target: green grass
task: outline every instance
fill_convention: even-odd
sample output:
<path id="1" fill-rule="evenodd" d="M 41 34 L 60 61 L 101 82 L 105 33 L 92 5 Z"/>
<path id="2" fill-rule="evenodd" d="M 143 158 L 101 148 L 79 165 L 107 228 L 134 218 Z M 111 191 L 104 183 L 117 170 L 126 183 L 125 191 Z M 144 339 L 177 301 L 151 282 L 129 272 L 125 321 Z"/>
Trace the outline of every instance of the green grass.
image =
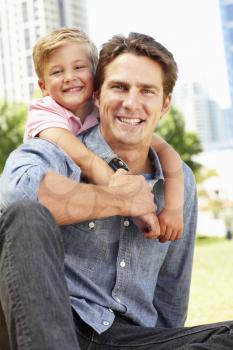
<path id="1" fill-rule="evenodd" d="M 233 240 L 230 241 L 225 239 L 215 238 L 199 238 L 197 240 L 196 249 L 194 257 L 194 264 L 191 287 L 191 291 L 188 318 L 186 324 L 188 326 L 216 322 L 233 319 Z"/>

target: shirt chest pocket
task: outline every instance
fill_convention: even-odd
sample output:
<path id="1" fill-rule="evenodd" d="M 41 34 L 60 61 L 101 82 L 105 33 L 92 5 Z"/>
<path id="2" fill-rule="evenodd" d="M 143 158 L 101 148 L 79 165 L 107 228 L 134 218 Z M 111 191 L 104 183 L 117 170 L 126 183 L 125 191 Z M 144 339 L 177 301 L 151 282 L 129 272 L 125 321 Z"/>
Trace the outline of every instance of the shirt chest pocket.
<path id="1" fill-rule="evenodd" d="M 109 249 L 111 249 L 114 234 L 112 231 L 112 222 L 110 218 L 107 219 L 92 221 L 81 223 L 75 226 L 69 226 L 65 228 L 64 227 L 63 238 L 66 260 L 66 264 L 68 264 L 70 268 L 74 269 L 78 269 L 88 271 L 95 271 L 97 267 L 104 262 L 109 255 Z"/>

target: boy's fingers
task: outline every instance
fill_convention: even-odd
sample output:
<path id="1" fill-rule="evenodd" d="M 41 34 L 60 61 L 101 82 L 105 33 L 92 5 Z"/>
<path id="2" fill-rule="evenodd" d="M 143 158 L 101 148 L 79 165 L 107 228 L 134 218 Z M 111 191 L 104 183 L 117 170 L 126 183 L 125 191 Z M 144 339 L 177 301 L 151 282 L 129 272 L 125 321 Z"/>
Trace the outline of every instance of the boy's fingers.
<path id="1" fill-rule="evenodd" d="M 164 236 L 166 232 L 166 225 L 164 223 L 160 223 L 160 232 L 161 236 Z"/>

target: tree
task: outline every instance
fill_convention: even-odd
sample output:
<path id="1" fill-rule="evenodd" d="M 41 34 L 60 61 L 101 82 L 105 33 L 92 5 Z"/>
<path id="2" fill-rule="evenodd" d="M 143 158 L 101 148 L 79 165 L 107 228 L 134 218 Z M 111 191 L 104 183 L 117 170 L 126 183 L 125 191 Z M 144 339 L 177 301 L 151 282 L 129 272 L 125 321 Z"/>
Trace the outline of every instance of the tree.
<path id="1" fill-rule="evenodd" d="M 2 102 L 0 105 L 0 151 L 0 173 L 2 172 L 5 162 L 8 156 L 18 145 L 22 143 L 23 139 L 24 124 L 25 124 L 27 113 L 27 109 L 25 105 L 21 104 Z"/>
<path id="2" fill-rule="evenodd" d="M 202 165 L 192 159 L 192 157 L 202 152 L 202 148 L 200 139 L 199 139 L 198 135 L 192 132 L 187 132 L 185 129 L 185 124 L 184 119 L 181 113 L 176 109 L 172 107 L 169 112 L 160 122 L 156 132 L 165 139 L 168 143 L 172 145 L 177 152 L 178 152 L 185 163 L 188 164 L 193 171 L 196 176 Z"/>

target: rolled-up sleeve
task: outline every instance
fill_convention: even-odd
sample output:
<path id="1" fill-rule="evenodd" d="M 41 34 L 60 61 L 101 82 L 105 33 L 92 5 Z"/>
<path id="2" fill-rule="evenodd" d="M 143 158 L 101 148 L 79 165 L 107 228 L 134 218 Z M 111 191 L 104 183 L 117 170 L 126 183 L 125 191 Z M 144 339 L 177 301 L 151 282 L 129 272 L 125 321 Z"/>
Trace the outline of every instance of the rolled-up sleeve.
<path id="1" fill-rule="evenodd" d="M 10 155 L 6 163 L 3 173 L 0 178 L 0 209 L 2 210 L 6 208 L 11 204 L 16 201 L 24 199 L 28 199 L 38 201 L 38 195 L 41 181 L 48 172 L 52 171 L 74 179 L 79 181 L 80 177 L 80 170 L 65 153 L 56 145 L 50 142 L 40 139 L 34 139 L 28 141 L 13 152 Z"/>

